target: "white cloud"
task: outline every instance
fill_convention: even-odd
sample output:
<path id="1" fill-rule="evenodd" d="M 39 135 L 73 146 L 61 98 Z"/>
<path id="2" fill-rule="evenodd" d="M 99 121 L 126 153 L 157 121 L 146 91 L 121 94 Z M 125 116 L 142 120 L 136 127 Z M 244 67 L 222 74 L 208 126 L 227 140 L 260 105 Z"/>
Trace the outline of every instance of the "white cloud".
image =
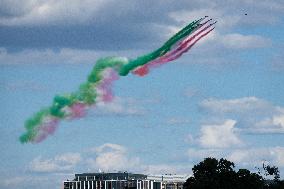
<path id="1" fill-rule="evenodd" d="M 157 164 L 155 165 L 148 165 L 144 166 L 144 170 L 142 172 L 149 175 L 154 174 L 187 174 L 191 173 L 192 164 L 191 166 L 190 164 L 184 165 L 177 165 L 161 164 Z"/>
<path id="2" fill-rule="evenodd" d="M 160 6 L 160 10 L 165 10 L 170 13 L 170 17 L 180 21 L 196 18 L 198 16 L 202 16 L 207 15 L 217 17 L 222 25 L 230 25 L 238 23 L 246 23 L 250 24 L 257 23 L 269 23 L 277 21 L 278 17 L 276 16 L 283 12 L 284 8 L 283 2 L 280 0 L 268 1 L 262 1 L 260 2 L 255 0 L 247 1 L 243 0 L 239 1 L 234 1 L 222 2 L 222 5 L 218 0 L 210 1 L 181 1 L 179 6 L 175 6 L 175 3 L 171 1 L 164 1 L 158 0 L 146 6 L 138 1 L 124 2 L 117 3 L 115 0 L 86 0 L 82 1 L 78 0 L 63 0 L 59 1 L 51 0 L 27 0 L 23 2 L 18 0 L 2 0 L 1 4 L 0 13 L 2 13 L 2 17 L 0 17 L 0 24 L 5 25 L 22 25 L 43 24 L 66 23 L 70 24 L 74 23 L 84 23 L 92 19 L 98 21 L 105 19 L 106 13 L 110 16 L 114 15 L 119 16 L 128 12 L 139 12 L 139 8 L 143 7 L 144 14 L 153 14 L 150 6 Z M 248 16 L 244 17 L 244 13 L 248 13 Z M 141 17 L 146 16 L 142 14 Z"/>
<path id="3" fill-rule="evenodd" d="M 93 113 L 97 115 L 110 115 L 129 116 L 135 116 L 135 115 L 139 116 L 144 114 L 146 112 L 145 111 L 141 105 L 139 105 L 138 101 L 134 99 L 130 98 L 113 97 L 115 98 L 110 102 L 104 103 L 106 102 L 99 102 L 96 104 L 96 108 L 94 109 Z"/>
<path id="4" fill-rule="evenodd" d="M 121 145 L 110 143 L 106 143 L 98 147 L 96 147 L 92 150 L 95 151 L 97 153 L 101 153 L 105 152 L 109 150 L 111 151 L 115 150 L 113 151 L 118 151 L 122 153 L 126 153 L 127 151 L 126 147 L 125 147 Z"/>
<path id="5" fill-rule="evenodd" d="M 75 165 L 81 161 L 81 155 L 78 153 L 65 153 L 67 154 L 63 154 L 55 157 L 55 161 L 60 162 L 62 162 L 68 164 Z"/>
<path id="6" fill-rule="evenodd" d="M 219 159 L 221 158 L 225 158 L 230 161 L 234 162 L 238 167 L 251 169 L 257 167 L 262 167 L 262 164 L 265 162 L 278 167 L 281 169 L 284 167 L 284 147 L 276 146 L 275 147 L 251 148 L 241 148 L 223 149 L 217 148 L 219 149 L 213 148 L 208 149 L 196 148 L 190 148 L 187 153 L 188 157 L 191 162 L 198 162 L 203 160 L 204 158 L 211 157 Z"/>
<path id="7" fill-rule="evenodd" d="M 141 52 L 136 50 L 130 51 L 132 50 L 126 51 L 127 50 L 115 51 L 106 51 L 86 50 L 78 49 L 62 48 L 59 50 L 45 49 L 39 50 L 31 49 L 27 49 L 17 52 L 8 52 L 6 48 L 0 47 L 0 65 L 14 64 L 16 65 L 21 64 L 19 65 L 26 64 L 93 64 L 100 58 L 108 56 L 119 56 L 123 57 L 124 55 L 128 55 L 127 57 L 135 56 Z"/>
<path id="8" fill-rule="evenodd" d="M 262 165 L 262 161 L 263 162 L 266 160 L 271 160 L 269 156 L 270 156 L 270 152 L 269 149 L 264 149 L 237 149 L 233 151 L 229 154 L 227 155 L 227 159 L 236 163 L 237 164 L 241 164 L 244 166 L 249 166 L 247 165 L 255 166 L 259 165 L 258 166 Z"/>
<path id="9" fill-rule="evenodd" d="M 241 145 L 242 143 L 237 134 L 234 128 L 236 121 L 234 120 L 226 120 L 225 122 L 219 125 L 203 125 L 201 128 L 201 135 L 199 139 L 198 139 L 201 146 L 207 148 L 229 148 L 229 147 Z"/>
<path id="10" fill-rule="evenodd" d="M 99 10 L 103 9 L 103 7 L 109 3 L 113 3 L 113 0 L 84 0 L 84 2 L 77 0 L 71 0 L 73 1 L 65 0 L 58 1 L 50 0 L 42 1 L 38 0 L 34 1 L 30 0 L 23 2 L 15 1 L 4 1 L 1 11 L 10 16 L 0 17 L 0 25 L 27 25 L 40 24 L 61 23 L 63 22 L 71 24 L 75 22 L 84 22 L 92 18 L 92 17 L 96 17 Z M 99 17 L 96 18 L 99 19 Z"/>
<path id="11" fill-rule="evenodd" d="M 236 49 L 242 49 L 257 48 L 261 48 L 266 47 L 271 45 L 271 41 L 270 40 L 260 36 L 256 35 L 244 35 L 236 33 L 230 33 L 232 34 L 227 34 L 223 36 L 221 36 L 221 41 L 223 45 L 227 48 Z"/>
<path id="12" fill-rule="evenodd" d="M 138 166 L 140 169 L 140 162 L 139 158 L 135 157 L 129 157 L 129 155 L 127 150 L 128 149 L 123 146 L 117 144 L 107 143 L 106 143 L 92 150 L 96 152 L 96 157 L 95 159 L 91 158 L 87 159 L 87 164 L 93 169 L 99 169 L 105 171 L 116 171 L 135 170 Z"/>
<path id="13" fill-rule="evenodd" d="M 0 64 L 36 64 L 41 63 L 39 64 L 66 63 L 94 63 L 94 62 L 98 57 L 98 52 L 90 50 L 86 50 L 66 49 L 64 48 L 59 51 L 55 51 L 50 49 L 38 50 L 29 50 L 29 49 L 18 52 L 11 53 L 6 50 L 5 48 L 1 48 L 0 51 Z"/>
<path id="14" fill-rule="evenodd" d="M 66 167 L 62 167 L 55 162 L 51 159 L 43 159 L 42 157 L 38 157 L 34 159 L 33 160 L 30 164 L 30 168 L 32 171 L 39 172 L 49 172 L 66 170 Z"/>
<path id="15" fill-rule="evenodd" d="M 139 157 L 132 157 L 127 148 L 124 146 L 118 144 L 108 143 L 103 144 L 103 145 L 90 149 L 89 152 L 95 153 L 96 157 L 94 158 L 87 158 L 86 161 L 89 171 L 99 170 L 106 171 L 119 171 L 138 172 L 148 174 L 182 173 L 188 173 L 191 169 L 191 165 L 185 165 L 187 166 L 182 165 L 164 164 L 146 164 L 141 161 Z"/>
<path id="16" fill-rule="evenodd" d="M 184 142 L 191 144 L 195 144 L 196 142 L 196 141 L 194 136 L 190 134 L 189 134 L 184 138 Z"/>
<path id="17" fill-rule="evenodd" d="M 53 158 L 42 158 L 41 156 L 35 157 L 37 158 L 33 159 L 29 165 L 30 170 L 31 170 L 35 172 L 54 172 L 69 171 L 75 167 L 81 160 L 81 155 L 78 153 L 65 153 L 67 154 L 58 155 Z"/>
<path id="18" fill-rule="evenodd" d="M 175 125 L 186 124 L 190 123 L 190 119 L 189 118 L 181 117 L 172 117 L 170 118 L 165 122 L 170 125 Z"/>
<path id="19" fill-rule="evenodd" d="M 198 141 L 196 148 L 189 148 L 187 153 L 189 158 L 192 162 L 202 161 L 206 157 L 222 158 L 222 157 L 234 162 L 239 167 L 253 169 L 256 167 L 261 167 L 264 161 L 277 166 L 282 170 L 284 166 L 283 155 L 284 157 L 284 148 L 280 146 L 259 147 L 255 147 L 244 145 L 243 144 L 238 135 L 243 132 L 261 133 L 283 133 L 284 131 L 283 127 L 284 109 L 283 107 L 276 106 L 265 100 L 254 97 L 243 97 L 245 98 L 229 99 L 214 99 L 212 98 L 204 100 L 200 103 L 200 107 L 207 113 L 206 122 L 219 123 L 217 124 L 209 124 L 201 126 L 201 135 L 194 139 Z M 228 120 L 224 122 L 220 125 L 220 120 Z"/>
<path id="20" fill-rule="evenodd" d="M 200 103 L 200 107 L 212 117 L 215 119 L 233 119 L 238 122 L 237 126 L 246 132 L 259 133 L 284 133 L 284 107 L 276 106 L 269 102 L 255 97 L 243 97 L 245 98 L 231 99 L 215 99 L 211 98 L 204 100 Z"/>
<path id="21" fill-rule="evenodd" d="M 232 161 L 240 165 L 247 166 L 247 165 L 252 166 L 261 166 L 263 162 L 268 162 L 279 167 L 284 167 L 284 147 L 280 147 L 278 146 L 276 147 L 260 148 L 240 149 L 234 150 L 229 154 L 227 158 Z"/>
<path id="22" fill-rule="evenodd" d="M 205 8 L 198 8 L 191 10 L 180 10 L 172 12 L 169 15 L 170 17 L 179 22 L 187 23 L 189 19 L 190 20 L 194 20 L 198 19 L 207 15 L 211 18 L 218 21 L 215 29 L 211 34 L 206 37 L 206 40 L 201 40 L 198 45 L 206 44 L 211 50 L 213 44 L 215 48 L 230 49 L 242 49 L 259 48 L 263 48 L 267 47 L 271 45 L 271 40 L 262 36 L 258 35 L 246 35 L 239 33 L 232 33 L 232 29 L 235 27 L 240 27 L 246 24 L 250 25 L 270 22 L 275 18 L 271 16 L 254 16 L 254 14 L 250 14 L 250 16 L 246 17 L 244 16 L 245 12 L 232 11 L 231 8 L 233 6 L 240 6 L 239 3 L 232 2 L 228 4 L 223 2 L 223 6 L 218 6 L 218 2 L 210 1 Z M 252 8 L 253 7 L 256 13 L 269 10 L 263 10 L 263 8 L 268 8 L 264 6 L 260 7 L 249 3 L 243 2 L 241 6 L 244 11 L 246 6 Z M 178 31 L 178 27 L 176 28 L 170 25 L 169 29 L 174 33 Z"/>
<path id="23" fill-rule="evenodd" d="M 30 171 L 35 172 L 55 174 L 68 172 L 78 170 L 79 167 L 83 168 L 89 171 L 98 171 L 99 169 L 103 171 L 141 171 L 143 166 L 138 157 L 131 157 L 127 148 L 119 144 L 107 143 L 103 144 L 103 145 L 88 149 L 82 153 L 67 153 L 56 156 L 52 158 L 44 158 L 41 156 L 36 157 L 30 162 L 28 167 Z"/>
<path id="24" fill-rule="evenodd" d="M 244 112 L 253 111 L 257 109 L 262 109 L 270 107 L 269 103 L 265 101 L 252 96 L 253 97 L 246 97 L 234 99 L 217 99 L 211 98 L 203 100 L 200 104 L 201 107 L 208 111 L 215 113 L 228 113 L 237 112 L 239 113 Z"/>
<path id="25" fill-rule="evenodd" d="M 274 147 L 276 148 L 272 148 L 272 154 L 275 158 L 275 160 L 274 160 L 277 165 L 283 167 L 284 167 L 284 147 Z"/>
<path id="26" fill-rule="evenodd" d="M 283 133 L 284 131 L 284 114 L 282 113 L 279 115 L 274 115 L 270 117 L 263 119 L 255 123 L 255 127 L 250 129 L 249 131 L 253 132 L 253 131 L 261 133 Z"/>
<path id="27" fill-rule="evenodd" d="M 220 31 L 220 23 L 218 22 L 215 29 L 208 35 L 203 39 L 198 42 L 197 46 L 202 46 L 202 49 L 210 49 L 211 53 L 222 49 L 223 50 L 233 50 L 231 49 L 238 50 L 252 49 L 259 48 L 263 48 L 270 47 L 272 43 L 271 39 L 264 37 L 260 35 L 246 35 L 239 33 L 231 33 L 227 31 L 225 32 Z M 177 32 L 180 28 L 173 29 L 173 27 L 170 27 L 171 32 L 172 31 L 171 35 L 172 35 Z M 212 51 L 212 45 L 214 45 L 214 49 Z"/>
<path id="28" fill-rule="evenodd" d="M 226 30 L 230 28 L 246 24 L 250 26 L 255 26 L 255 24 L 273 24 L 279 21 L 282 13 L 284 9 L 284 4 L 282 0 L 276 1 L 260 1 L 254 0 L 246 1 L 246 0 L 219 2 L 218 0 L 212 1 L 195 1 L 192 7 L 186 7 L 181 10 L 177 10 L 170 13 L 170 17 L 180 22 L 185 22 L 185 23 L 189 20 L 197 19 L 206 15 L 218 20 L 218 26 L 222 28 L 222 30 Z"/>
<path id="29" fill-rule="evenodd" d="M 270 39 L 259 35 L 246 35 L 239 33 L 228 33 L 220 32 L 220 28 L 216 28 L 211 34 L 206 37 L 206 40 L 201 41 L 199 44 L 203 45 L 203 44 L 207 46 L 212 49 L 212 44 L 214 43 L 215 48 L 226 49 L 230 50 L 232 49 L 239 50 L 250 49 L 261 48 L 265 48 L 271 46 L 272 42 Z"/>
<path id="30" fill-rule="evenodd" d="M 284 127 L 284 113 L 283 115 L 275 116 L 272 118 L 272 124 L 274 125 L 278 125 L 282 127 Z"/>
<path id="31" fill-rule="evenodd" d="M 229 14 L 231 15 L 229 15 L 224 12 L 225 11 L 220 8 L 214 8 L 210 6 L 209 7 L 200 9 L 196 9 L 189 11 L 185 10 L 173 12 L 170 13 L 169 16 L 177 21 L 187 23 L 189 19 L 190 20 L 195 20 L 205 16 L 210 16 L 210 18 L 211 18 L 218 21 L 218 26 L 221 27 L 230 27 L 235 25 L 240 21 L 241 17 L 242 16 L 236 15 Z"/>

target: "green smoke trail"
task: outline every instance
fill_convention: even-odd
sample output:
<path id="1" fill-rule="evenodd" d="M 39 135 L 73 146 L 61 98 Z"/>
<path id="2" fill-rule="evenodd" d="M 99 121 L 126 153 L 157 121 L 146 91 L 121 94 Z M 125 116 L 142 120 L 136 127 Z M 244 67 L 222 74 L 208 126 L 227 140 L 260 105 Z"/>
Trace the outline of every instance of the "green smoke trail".
<path id="1" fill-rule="evenodd" d="M 121 76 L 125 76 L 132 70 L 138 67 L 139 66 L 141 66 L 152 60 L 157 58 L 158 57 L 162 56 L 169 51 L 174 44 L 181 39 L 187 36 L 191 33 L 197 28 L 199 24 L 204 18 L 201 18 L 201 19 L 194 21 L 189 24 L 173 36 L 167 41 L 165 42 L 163 46 L 156 50 L 146 55 L 139 57 L 134 60 L 130 61 L 129 63 L 125 65 L 121 68 L 119 73 Z"/>
<path id="2" fill-rule="evenodd" d="M 90 106 L 97 103 L 98 100 L 100 100 L 98 91 L 103 87 L 103 83 L 108 81 L 109 77 L 105 73 L 109 68 L 121 76 L 126 76 L 131 71 L 138 67 L 143 65 L 155 59 L 164 55 L 171 50 L 171 49 L 176 43 L 189 35 L 199 27 L 201 21 L 206 18 L 202 18 L 192 22 L 185 27 L 173 36 L 158 49 L 150 53 L 129 61 L 128 59 L 121 57 L 110 57 L 99 59 L 89 75 L 86 82 L 80 85 L 79 90 L 73 93 L 64 95 L 59 95 L 55 96 L 51 106 L 43 109 L 37 113 L 25 122 L 26 133 L 23 134 L 20 138 L 20 143 L 35 142 L 39 142 L 46 138 L 48 135 L 53 133 L 59 121 L 72 116 L 72 112 L 78 111 L 79 106 L 79 113 L 81 108 Z M 76 107 L 77 104 L 81 105 Z"/>
<path id="3" fill-rule="evenodd" d="M 20 136 L 20 142 L 25 143 L 34 140 L 36 136 L 40 129 L 40 125 L 43 124 L 46 117 L 50 117 L 54 119 L 62 119 L 68 116 L 64 110 L 65 107 L 70 107 L 76 103 L 83 103 L 87 105 L 91 105 L 96 103 L 97 92 L 96 91 L 96 87 L 103 78 L 102 72 L 107 68 L 112 68 L 118 72 L 121 66 L 127 63 L 129 61 L 125 58 L 115 57 L 109 57 L 103 58 L 98 60 L 92 71 L 88 77 L 87 82 L 81 84 L 77 92 L 61 96 L 58 95 L 54 97 L 53 102 L 51 106 L 43 109 L 35 114 L 32 118 L 28 119 L 25 123 L 26 133 Z"/>

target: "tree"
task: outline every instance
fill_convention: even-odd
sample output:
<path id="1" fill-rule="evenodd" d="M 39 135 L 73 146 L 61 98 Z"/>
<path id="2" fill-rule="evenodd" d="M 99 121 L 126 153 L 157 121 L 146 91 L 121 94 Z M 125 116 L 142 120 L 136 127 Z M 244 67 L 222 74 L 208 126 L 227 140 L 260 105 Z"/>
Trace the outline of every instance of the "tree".
<path id="1" fill-rule="evenodd" d="M 280 177 L 280 173 L 278 167 L 274 166 L 268 165 L 263 164 L 264 176 L 272 176 L 273 178 L 272 182 L 270 182 L 267 184 L 267 188 L 272 189 L 284 189 L 284 183 L 283 179 L 281 182 Z"/>
<path id="2" fill-rule="evenodd" d="M 280 173 L 278 169 L 278 167 L 269 165 L 265 165 L 263 162 L 263 168 L 265 172 L 265 174 L 264 172 L 265 176 L 272 176 L 274 177 L 274 181 L 279 181 L 280 177 Z"/>
<path id="3" fill-rule="evenodd" d="M 265 183 L 263 177 L 258 174 L 254 173 L 251 173 L 249 170 L 245 169 L 239 169 L 237 173 L 237 177 L 235 178 L 237 183 L 236 184 L 236 188 L 243 189 L 251 189 L 249 188 L 255 189 L 260 188 L 265 188 Z"/>
<path id="4" fill-rule="evenodd" d="M 236 172 L 234 163 L 222 158 L 222 159 L 218 160 L 214 158 L 205 158 L 204 160 L 196 165 L 192 168 L 193 176 L 188 179 L 184 184 L 184 189 L 279 189 L 283 188 L 284 182 L 279 180 L 279 172 L 277 167 L 273 166 L 269 166 L 263 167 L 267 174 L 274 175 L 274 182 L 268 184 L 265 180 L 260 174 L 256 173 L 252 173 L 246 169 L 240 169 Z"/>
<path id="5" fill-rule="evenodd" d="M 219 162 L 217 159 L 213 158 L 206 158 L 206 159 L 193 167 L 192 172 L 193 170 L 193 176 L 188 179 L 184 185 L 185 189 L 204 189 L 202 188 L 211 189 L 225 189 L 232 188 L 236 185 L 235 180 L 236 174 L 234 170 L 234 163 L 231 162 L 224 159 L 220 159 Z"/>

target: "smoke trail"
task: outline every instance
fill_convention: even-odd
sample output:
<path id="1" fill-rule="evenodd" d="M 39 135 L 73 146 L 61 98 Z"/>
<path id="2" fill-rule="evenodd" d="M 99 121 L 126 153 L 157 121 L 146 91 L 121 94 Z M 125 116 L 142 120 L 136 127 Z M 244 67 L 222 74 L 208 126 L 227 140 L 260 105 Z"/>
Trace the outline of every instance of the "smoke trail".
<path id="1" fill-rule="evenodd" d="M 215 27 L 211 27 L 216 23 L 209 19 L 201 23 L 207 17 L 204 17 L 189 24 L 173 36 L 158 49 L 148 54 L 139 57 L 133 60 L 129 60 L 123 57 L 110 57 L 99 59 L 88 77 L 86 82 L 80 85 L 79 90 L 73 93 L 65 95 L 58 95 L 54 97 L 53 102 L 51 106 L 43 109 L 37 113 L 25 122 L 26 133 L 23 134 L 20 138 L 20 142 L 25 143 L 29 142 L 36 143 L 41 142 L 50 135 L 54 133 L 60 121 L 63 120 L 77 119 L 85 116 L 88 109 L 94 106 L 99 102 L 110 102 L 113 98 L 112 89 L 112 84 L 114 81 L 119 79 L 119 76 L 126 76 L 130 72 L 142 76 L 148 73 L 150 68 L 156 67 L 179 58 L 182 54 L 186 52 L 196 43 L 202 38 L 211 32 Z"/>
<path id="2" fill-rule="evenodd" d="M 208 34 L 215 28 L 213 27 L 212 27 L 216 22 L 206 25 L 211 19 L 202 24 L 190 35 L 186 38 L 181 41 L 171 50 L 164 55 L 155 59 L 152 61 L 142 66 L 140 66 L 133 71 L 134 74 L 141 76 L 143 76 L 149 73 L 150 68 L 153 68 L 174 60 L 181 56 L 181 55 L 189 50 L 195 43 Z"/>
<path id="3" fill-rule="evenodd" d="M 71 119 L 80 118 L 84 116 L 88 108 L 96 104 L 96 102 L 103 101 L 107 102 L 111 101 L 112 97 L 111 84 L 114 80 L 118 79 L 118 74 L 119 68 L 123 65 L 128 63 L 128 60 L 126 58 L 118 57 L 106 57 L 108 58 L 99 59 L 97 62 L 88 78 L 87 82 L 81 84 L 78 91 L 67 95 L 59 96 L 55 96 L 52 104 L 50 107 L 43 109 L 37 113 L 32 117 L 25 122 L 26 133 L 20 137 L 20 141 L 23 143 L 31 142 L 34 143 L 40 142 L 46 138 L 49 135 L 53 134 L 57 127 L 60 120 L 67 119 Z"/>

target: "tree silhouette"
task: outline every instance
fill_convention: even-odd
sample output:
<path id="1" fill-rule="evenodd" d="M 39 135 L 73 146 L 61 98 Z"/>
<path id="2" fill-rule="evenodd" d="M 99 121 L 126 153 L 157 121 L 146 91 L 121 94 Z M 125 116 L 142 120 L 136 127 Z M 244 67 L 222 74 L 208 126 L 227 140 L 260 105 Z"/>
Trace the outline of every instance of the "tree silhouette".
<path id="1" fill-rule="evenodd" d="M 267 176 L 273 176 L 273 178 L 274 178 L 272 182 L 268 183 L 268 187 L 266 188 L 273 189 L 284 189 L 284 183 L 283 179 L 281 182 L 280 177 L 280 173 L 278 167 L 274 166 L 268 165 L 263 164 L 263 168 L 265 172 L 264 175 Z"/>
<path id="2" fill-rule="evenodd" d="M 194 176 L 189 178 L 184 185 L 185 189 L 200 189 L 204 188 L 211 189 L 225 189 L 232 188 L 236 183 L 236 174 L 234 170 L 234 163 L 231 162 L 224 159 L 220 159 L 220 161 L 214 158 L 206 158 L 206 159 L 193 167 L 193 174 Z"/>
<path id="3" fill-rule="evenodd" d="M 184 184 L 184 189 L 284 189 L 284 181 L 280 181 L 279 171 L 277 167 L 273 166 L 262 166 L 265 172 L 265 176 L 274 176 L 274 178 L 270 183 L 266 180 L 258 173 L 252 173 L 246 169 L 240 169 L 236 172 L 234 163 L 222 158 L 222 159 L 218 160 L 214 158 L 205 158 L 204 160 L 196 165 L 192 169 L 193 173 L 192 177 L 188 178 Z"/>

